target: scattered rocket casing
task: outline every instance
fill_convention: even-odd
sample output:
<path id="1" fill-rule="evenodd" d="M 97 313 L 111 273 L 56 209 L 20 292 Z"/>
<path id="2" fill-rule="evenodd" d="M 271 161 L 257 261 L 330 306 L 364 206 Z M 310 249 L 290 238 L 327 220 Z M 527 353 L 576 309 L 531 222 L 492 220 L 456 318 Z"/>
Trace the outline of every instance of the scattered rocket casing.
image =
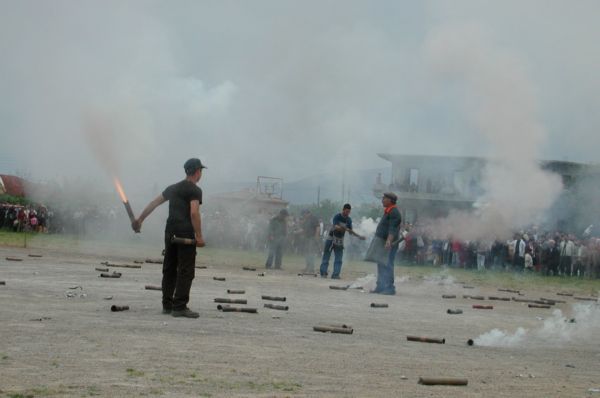
<path id="1" fill-rule="evenodd" d="M 330 324 L 325 326 L 328 326 L 337 328 L 341 328 L 352 329 L 352 326 L 344 324 Z"/>
<path id="2" fill-rule="evenodd" d="M 134 260 L 133 262 L 136 264 L 142 264 L 145 262 L 141 260 Z"/>
<path id="3" fill-rule="evenodd" d="M 207 266 L 195 266 L 196 269 L 207 269 Z"/>
<path id="4" fill-rule="evenodd" d="M 319 275 L 315 273 L 298 273 L 298 276 L 309 276 L 316 277 Z"/>
<path id="5" fill-rule="evenodd" d="M 145 263 L 162 264 L 163 264 L 163 261 L 162 260 L 146 259 L 145 258 Z"/>
<path id="6" fill-rule="evenodd" d="M 456 298 L 456 295 L 442 295 L 442 298 L 447 299 L 452 299 Z"/>
<path id="7" fill-rule="evenodd" d="M 571 293 L 559 292 L 555 294 L 558 294 L 556 295 L 563 296 L 572 296 L 575 294 Z"/>
<path id="8" fill-rule="evenodd" d="M 528 304 L 528 307 L 531 308 L 541 308 L 548 309 L 552 307 L 549 305 L 532 304 L 531 304 Z"/>
<path id="9" fill-rule="evenodd" d="M 531 303 L 535 304 L 544 305 L 548 305 L 552 306 L 556 304 L 554 302 L 550 302 L 541 300 L 532 300 Z"/>
<path id="10" fill-rule="evenodd" d="M 461 314 L 464 312 L 460 309 L 448 309 L 447 312 L 447 314 Z"/>
<path id="11" fill-rule="evenodd" d="M 153 290 L 162 291 L 162 287 L 161 286 L 153 285 L 145 285 L 145 290 Z"/>
<path id="12" fill-rule="evenodd" d="M 577 300 L 590 301 L 598 301 L 598 299 L 596 298 L 582 297 L 574 296 L 573 298 Z"/>
<path id="13" fill-rule="evenodd" d="M 485 297 L 483 296 L 475 296 L 467 295 L 463 295 L 463 298 L 468 299 L 481 300 L 485 300 Z"/>
<path id="14" fill-rule="evenodd" d="M 135 216 L 134 215 L 130 204 L 129 201 L 124 201 L 123 203 L 125 207 L 126 211 L 131 222 L 132 224 L 135 220 Z"/>
<path id="15" fill-rule="evenodd" d="M 510 301 L 511 299 L 507 297 L 503 297 L 489 296 L 488 298 L 489 300 L 506 301 Z"/>
<path id="16" fill-rule="evenodd" d="M 509 289 L 498 289 L 498 291 L 505 292 L 520 294 L 520 291 L 519 290 Z"/>
<path id="17" fill-rule="evenodd" d="M 348 286 L 340 286 L 330 285 L 329 288 L 335 290 L 346 290 L 350 287 Z"/>
<path id="18" fill-rule="evenodd" d="M 472 286 L 464 285 L 463 288 L 466 289 L 474 289 L 474 286 Z"/>
<path id="19" fill-rule="evenodd" d="M 226 281 L 226 278 L 224 277 L 213 277 L 213 280 L 218 281 Z"/>
<path id="20" fill-rule="evenodd" d="M 256 271 L 256 268 L 244 266 L 245 267 L 242 267 L 243 270 L 248 271 Z"/>
<path id="21" fill-rule="evenodd" d="M 372 303 L 371 302 L 370 307 L 375 308 L 387 308 L 390 306 L 386 303 Z"/>
<path id="22" fill-rule="evenodd" d="M 430 343 L 445 344 L 445 339 L 443 338 L 433 338 L 418 336 L 406 336 L 407 340 L 410 341 L 419 342 Z"/>
<path id="23" fill-rule="evenodd" d="M 258 276 L 263 277 L 266 275 L 264 274 L 266 273 L 262 272 L 258 274 L 256 275 Z"/>
<path id="24" fill-rule="evenodd" d="M 6 282 L 4 281 L 0 281 L 0 285 L 6 285 Z"/>
<path id="25" fill-rule="evenodd" d="M 459 378 L 429 378 L 419 377 L 418 383 L 424 385 L 441 385 L 460 386 L 464 386 L 468 385 L 468 380 Z"/>
<path id="26" fill-rule="evenodd" d="M 287 311 L 290 308 L 287 306 L 278 305 L 267 303 L 265 303 L 264 306 L 265 308 L 269 308 L 271 309 Z"/>
<path id="27" fill-rule="evenodd" d="M 522 299 L 514 297 L 512 297 L 512 300 L 516 302 L 535 303 L 534 302 L 534 300 L 528 299 Z"/>
<path id="28" fill-rule="evenodd" d="M 113 272 L 112 274 L 106 273 L 102 273 L 101 272 L 100 277 L 105 278 L 120 278 L 122 274 L 117 272 Z"/>
<path id="29" fill-rule="evenodd" d="M 29 257 L 37 258 L 41 258 L 42 256 L 43 255 L 35 254 L 28 254 Z"/>
<path id="30" fill-rule="evenodd" d="M 111 307 L 111 311 L 113 312 L 117 312 L 122 311 L 129 310 L 129 306 L 126 305 L 122 306 L 116 305 L 112 305 Z"/>
<path id="31" fill-rule="evenodd" d="M 216 298 L 215 297 L 214 302 L 219 303 L 239 304 L 247 304 L 247 300 L 245 299 L 240 299 L 220 298 Z"/>
<path id="32" fill-rule="evenodd" d="M 540 300 L 547 302 L 552 302 L 556 304 L 557 303 L 566 303 L 566 301 L 562 300 L 551 299 L 545 298 L 540 298 Z"/>
<path id="33" fill-rule="evenodd" d="M 225 306 L 221 305 L 217 305 L 217 309 L 223 312 L 239 312 L 252 313 L 256 313 L 258 312 L 256 308 L 252 308 L 246 307 L 245 308 L 239 307 L 233 307 L 225 305 Z"/>
<path id="34" fill-rule="evenodd" d="M 245 290 L 240 290 L 228 289 L 227 292 L 229 294 L 245 294 Z"/>
<path id="35" fill-rule="evenodd" d="M 175 236 L 174 235 L 171 239 L 171 243 L 173 244 L 190 245 L 196 245 L 196 241 L 195 239 L 187 238 L 182 238 Z"/>
<path id="36" fill-rule="evenodd" d="M 322 332 L 326 332 L 344 334 L 353 334 L 353 329 L 348 327 L 338 327 L 331 325 L 333 326 L 314 326 L 313 329 L 315 331 Z"/>
<path id="37" fill-rule="evenodd" d="M 286 297 L 281 297 L 273 296 L 263 295 L 260 297 L 264 300 L 279 301 L 286 301 Z"/>
<path id="38" fill-rule="evenodd" d="M 96 267 L 95 270 L 101 272 L 108 272 L 109 270 L 109 268 L 104 268 Z"/>
<path id="39" fill-rule="evenodd" d="M 6 257 L 6 260 L 9 261 L 24 261 L 20 258 L 12 257 Z"/>
<path id="40" fill-rule="evenodd" d="M 141 265 L 120 264 L 118 264 L 106 263 L 108 264 L 105 264 L 109 267 L 127 268 L 140 269 L 142 268 Z"/>
<path id="41" fill-rule="evenodd" d="M 473 305 L 472 308 L 474 309 L 478 309 L 493 310 L 493 306 L 491 305 Z"/>

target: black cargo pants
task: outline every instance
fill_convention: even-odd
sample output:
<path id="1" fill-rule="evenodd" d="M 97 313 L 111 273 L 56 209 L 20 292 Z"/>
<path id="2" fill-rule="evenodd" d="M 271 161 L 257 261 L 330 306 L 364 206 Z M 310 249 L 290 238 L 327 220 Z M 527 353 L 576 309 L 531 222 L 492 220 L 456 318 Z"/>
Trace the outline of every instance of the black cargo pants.
<path id="1" fill-rule="evenodd" d="M 163 297 L 162 301 L 164 309 L 171 309 L 176 311 L 185 309 L 189 300 L 190 289 L 195 275 L 196 245 L 171 244 L 170 240 L 173 234 L 165 234 L 165 252 L 163 264 L 163 272 L 162 287 Z"/>

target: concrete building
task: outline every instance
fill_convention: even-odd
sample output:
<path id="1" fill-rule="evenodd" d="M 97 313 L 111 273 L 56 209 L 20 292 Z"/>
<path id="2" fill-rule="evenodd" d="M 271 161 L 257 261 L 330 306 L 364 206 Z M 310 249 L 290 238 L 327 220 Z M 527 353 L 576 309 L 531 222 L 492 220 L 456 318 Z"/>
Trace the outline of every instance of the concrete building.
<path id="1" fill-rule="evenodd" d="M 420 218 L 432 218 L 445 217 L 452 209 L 468 210 L 472 209 L 483 192 L 481 184 L 482 174 L 489 160 L 485 158 L 394 154 L 377 154 L 391 163 L 391 181 L 385 183 L 379 176 L 373 188 L 374 195 L 379 198 L 384 191 L 392 191 L 397 194 L 402 207 L 403 219 L 412 224 Z M 595 202 L 596 198 L 589 195 L 577 196 L 584 186 L 600 183 L 600 166 L 562 161 L 540 161 L 541 168 L 560 175 L 566 192 L 573 198 L 574 194 L 580 202 Z M 563 211 L 562 218 L 571 219 L 576 216 Z M 563 199 L 563 206 L 575 206 L 571 203 L 566 204 Z"/>

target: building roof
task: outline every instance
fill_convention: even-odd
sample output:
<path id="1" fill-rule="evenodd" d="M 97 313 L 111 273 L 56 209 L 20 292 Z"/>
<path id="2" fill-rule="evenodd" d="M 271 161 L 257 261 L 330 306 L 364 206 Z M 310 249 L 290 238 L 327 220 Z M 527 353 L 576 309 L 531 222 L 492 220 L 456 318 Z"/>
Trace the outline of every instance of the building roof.
<path id="1" fill-rule="evenodd" d="M 7 194 L 13 196 L 25 197 L 25 186 L 26 182 L 22 178 L 14 176 L 8 175 L 0 175 L 0 194 Z"/>

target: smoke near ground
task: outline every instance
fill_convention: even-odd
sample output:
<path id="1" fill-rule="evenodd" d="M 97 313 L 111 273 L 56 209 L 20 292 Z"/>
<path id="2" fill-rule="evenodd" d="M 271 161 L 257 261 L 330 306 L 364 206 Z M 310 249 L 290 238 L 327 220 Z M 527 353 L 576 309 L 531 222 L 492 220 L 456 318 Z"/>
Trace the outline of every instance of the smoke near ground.
<path id="1" fill-rule="evenodd" d="M 551 343 L 555 345 L 567 344 L 573 341 L 579 340 L 579 341 L 591 339 L 596 336 L 600 328 L 600 306 L 597 304 L 574 304 L 572 310 L 572 316 L 567 316 L 560 310 L 554 310 L 551 317 L 544 320 L 542 325 L 538 328 L 531 330 L 520 327 L 513 332 L 498 329 L 494 329 L 481 335 L 474 340 L 475 345 L 495 347 L 512 347 L 521 346 L 531 343 Z"/>

